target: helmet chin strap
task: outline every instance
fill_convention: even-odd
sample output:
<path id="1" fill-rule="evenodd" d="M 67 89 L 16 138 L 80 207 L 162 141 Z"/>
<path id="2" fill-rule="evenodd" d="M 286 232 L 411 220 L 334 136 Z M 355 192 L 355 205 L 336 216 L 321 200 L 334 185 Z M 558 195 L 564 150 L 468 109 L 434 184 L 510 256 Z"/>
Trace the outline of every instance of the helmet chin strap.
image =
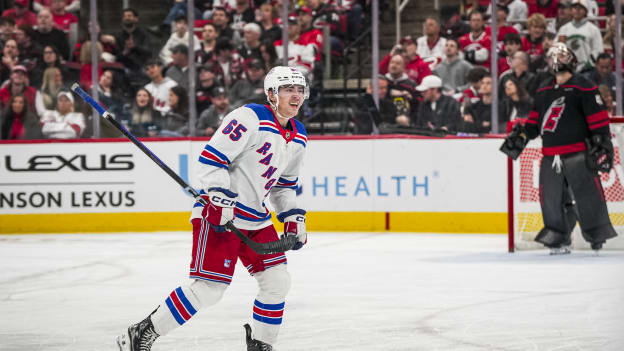
<path id="1" fill-rule="evenodd" d="M 278 107 L 279 105 L 279 98 L 277 94 L 274 94 L 276 101 L 274 105 L 269 99 L 270 106 L 275 110 L 275 112 L 278 117 L 288 120 L 291 117 L 286 117 L 279 113 Z"/>

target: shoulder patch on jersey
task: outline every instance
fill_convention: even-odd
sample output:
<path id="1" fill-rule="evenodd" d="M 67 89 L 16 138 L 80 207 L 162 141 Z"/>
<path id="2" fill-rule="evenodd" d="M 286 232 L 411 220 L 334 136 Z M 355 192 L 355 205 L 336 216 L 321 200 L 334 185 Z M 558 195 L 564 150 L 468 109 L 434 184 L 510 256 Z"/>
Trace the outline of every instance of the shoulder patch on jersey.
<path id="1" fill-rule="evenodd" d="M 266 105 L 254 104 L 247 104 L 243 106 L 246 107 L 254 111 L 260 121 L 261 120 L 275 121 L 272 113 Z"/>

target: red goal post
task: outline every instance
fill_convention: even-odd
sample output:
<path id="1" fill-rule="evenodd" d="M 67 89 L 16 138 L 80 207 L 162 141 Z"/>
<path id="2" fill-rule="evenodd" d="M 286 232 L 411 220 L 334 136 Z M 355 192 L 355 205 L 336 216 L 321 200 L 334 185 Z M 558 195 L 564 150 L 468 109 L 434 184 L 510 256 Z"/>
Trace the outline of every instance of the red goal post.
<path id="1" fill-rule="evenodd" d="M 516 162 L 507 157 L 508 181 L 508 251 L 535 249 L 545 248 L 540 244 L 533 240 L 543 225 L 539 200 L 539 166 L 542 158 L 541 149 L 541 140 L 539 138 L 530 142 Z M 601 175 L 601 180 L 604 190 L 611 221 L 619 235 L 605 244 L 604 249 L 624 249 L 624 171 L 622 158 L 624 151 L 619 148 L 624 145 L 624 118 L 620 117 L 611 119 L 611 132 L 615 151 L 614 166 L 610 173 Z M 578 222 L 573 233 L 573 249 L 589 249 L 589 245 L 582 237 Z M 516 122 L 523 123 L 523 120 L 511 122 L 508 126 L 508 132 Z"/>

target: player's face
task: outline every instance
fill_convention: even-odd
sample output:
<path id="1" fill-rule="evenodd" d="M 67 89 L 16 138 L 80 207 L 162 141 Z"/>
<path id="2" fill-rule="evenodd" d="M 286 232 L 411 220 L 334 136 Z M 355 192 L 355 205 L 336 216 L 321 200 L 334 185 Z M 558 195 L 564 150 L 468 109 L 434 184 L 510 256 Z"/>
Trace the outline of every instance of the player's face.
<path id="1" fill-rule="evenodd" d="M 293 117 L 297 115 L 302 104 L 304 100 L 304 87 L 300 85 L 292 85 L 280 87 L 278 94 L 279 101 L 278 108 L 278 112 L 283 116 L 289 117 Z"/>

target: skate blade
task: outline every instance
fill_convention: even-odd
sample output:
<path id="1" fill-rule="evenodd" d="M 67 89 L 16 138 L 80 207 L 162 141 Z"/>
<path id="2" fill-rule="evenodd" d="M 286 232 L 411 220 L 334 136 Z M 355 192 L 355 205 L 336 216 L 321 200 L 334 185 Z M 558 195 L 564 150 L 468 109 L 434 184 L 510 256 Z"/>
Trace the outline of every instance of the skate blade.
<path id="1" fill-rule="evenodd" d="M 567 247 L 564 247 L 560 248 L 551 248 L 550 255 L 563 255 L 570 254 L 571 252 L 571 250 Z"/>

